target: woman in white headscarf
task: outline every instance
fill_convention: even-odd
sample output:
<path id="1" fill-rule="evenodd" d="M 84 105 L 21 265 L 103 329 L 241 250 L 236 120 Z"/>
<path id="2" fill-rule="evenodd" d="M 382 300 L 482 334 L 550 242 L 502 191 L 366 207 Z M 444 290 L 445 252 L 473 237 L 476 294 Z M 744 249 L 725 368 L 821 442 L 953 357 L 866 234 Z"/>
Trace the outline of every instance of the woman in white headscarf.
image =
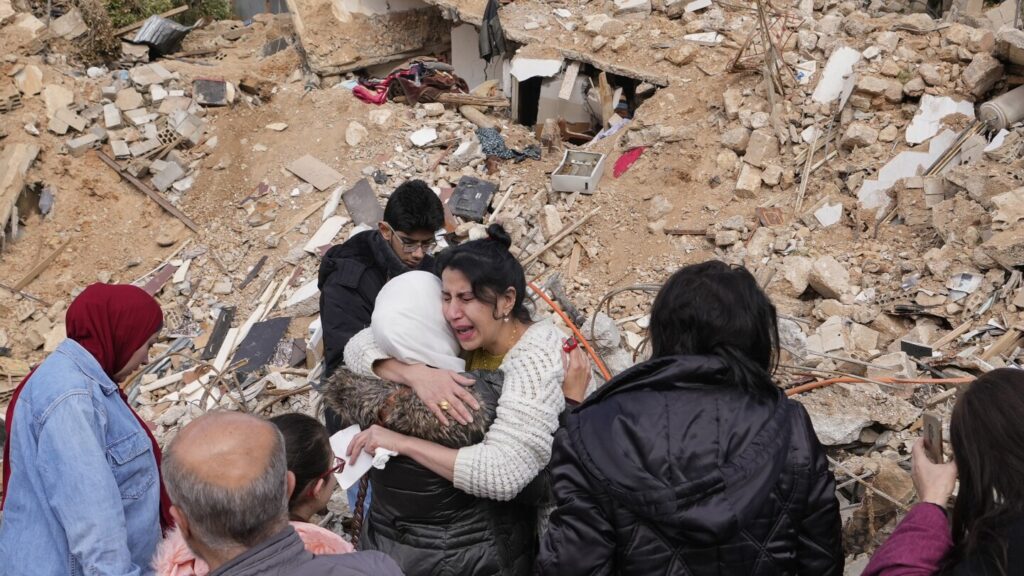
<path id="1" fill-rule="evenodd" d="M 536 551 L 537 507 L 546 491 L 546 477 L 542 475 L 513 501 L 499 502 L 471 496 L 409 457 L 392 457 L 383 470 L 371 469 L 369 479 L 374 501 L 361 528 L 358 549 L 382 551 L 396 560 L 408 576 L 441 574 L 508 575 L 530 574 Z M 409 387 L 378 379 L 358 376 L 340 368 L 328 384 L 325 397 L 347 425 L 358 424 L 364 429 L 376 424 L 394 431 L 455 449 L 480 443 L 494 417 L 504 378 L 499 371 L 469 373 L 477 381 L 470 389 L 482 409 L 473 412 L 473 420 L 467 425 L 443 425 Z M 441 280 L 428 272 L 412 271 L 392 279 L 379 293 L 370 325 L 378 347 L 391 357 L 410 364 L 421 364 L 462 373 L 466 364 L 459 356 L 460 347 L 441 311 Z M 354 515 L 357 524 L 362 517 L 361 498 Z"/>

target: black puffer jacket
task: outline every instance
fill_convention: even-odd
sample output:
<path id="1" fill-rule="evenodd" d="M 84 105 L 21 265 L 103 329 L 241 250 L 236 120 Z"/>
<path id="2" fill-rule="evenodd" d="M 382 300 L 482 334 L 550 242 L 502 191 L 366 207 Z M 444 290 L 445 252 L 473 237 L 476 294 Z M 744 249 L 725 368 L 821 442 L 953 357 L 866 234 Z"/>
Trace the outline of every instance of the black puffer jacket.
<path id="1" fill-rule="evenodd" d="M 511 502 L 499 502 L 478 498 L 455 488 L 451 482 L 435 474 L 410 458 L 399 456 L 390 459 L 383 470 L 370 469 L 372 500 L 359 542 L 360 550 L 380 550 L 395 560 L 407 576 L 476 575 L 520 576 L 531 573 L 537 550 L 537 509 L 549 492 L 546 476 L 541 476 Z M 441 426 L 436 418 L 408 387 L 381 380 L 359 377 L 342 368 L 327 382 L 326 398 L 346 426 L 356 423 L 365 428 L 376 423 L 398 432 L 428 440 L 454 449 L 480 443 L 494 417 L 502 383 L 501 372 L 470 373 L 478 379 L 472 390 L 482 408 L 469 425 Z"/>
<path id="2" fill-rule="evenodd" d="M 550 467 L 556 506 L 541 547 L 538 568 L 539 574 L 718 575 L 840 575 L 843 569 L 838 503 L 834 494 L 834 480 L 805 410 L 780 392 L 769 398 L 757 398 L 730 385 L 728 367 L 717 357 L 679 356 L 647 361 L 619 375 L 567 416 L 555 439 Z"/>

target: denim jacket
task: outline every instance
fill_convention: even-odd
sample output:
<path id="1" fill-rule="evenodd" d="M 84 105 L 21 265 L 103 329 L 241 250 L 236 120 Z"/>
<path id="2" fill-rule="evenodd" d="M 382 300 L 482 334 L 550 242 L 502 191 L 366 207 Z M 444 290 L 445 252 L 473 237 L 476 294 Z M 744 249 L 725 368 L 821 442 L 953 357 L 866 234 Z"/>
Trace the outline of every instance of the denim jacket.
<path id="1" fill-rule="evenodd" d="M 0 532 L 0 570 L 5 576 L 36 575 L 139 575 L 153 572 L 149 565 L 160 538 L 158 473 L 149 438 L 118 393 L 117 385 L 106 375 L 92 355 L 73 340 L 67 339 L 41 364 L 22 391 L 12 418 L 10 457 L 11 474 Z"/>

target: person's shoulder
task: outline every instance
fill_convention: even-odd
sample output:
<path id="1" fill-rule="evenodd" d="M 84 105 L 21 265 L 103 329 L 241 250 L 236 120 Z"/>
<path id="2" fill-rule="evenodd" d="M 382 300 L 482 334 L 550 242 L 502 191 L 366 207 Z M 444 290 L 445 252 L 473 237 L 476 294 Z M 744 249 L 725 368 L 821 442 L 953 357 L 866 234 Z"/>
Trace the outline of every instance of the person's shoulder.
<path id="1" fill-rule="evenodd" d="M 544 319 L 533 323 L 528 328 L 520 341 L 525 345 L 531 347 L 543 347 L 546 349 L 550 344 L 556 344 L 560 347 L 565 335 L 548 319 Z"/>
<path id="2" fill-rule="evenodd" d="M 93 374 L 90 366 L 83 366 L 83 359 L 76 355 L 72 345 L 78 346 L 72 340 L 66 340 L 42 362 L 32 375 L 24 393 L 32 399 L 33 405 L 46 406 L 62 398 L 76 394 L 91 394 L 94 389 L 102 384 L 97 380 L 98 374 Z M 97 364 L 96 371 L 100 369 Z"/>
<path id="3" fill-rule="evenodd" d="M 359 551 L 346 554 L 315 556 L 304 568 L 300 568 L 293 573 L 302 576 L 402 576 L 402 571 L 394 560 L 382 552 L 376 551 Z"/>

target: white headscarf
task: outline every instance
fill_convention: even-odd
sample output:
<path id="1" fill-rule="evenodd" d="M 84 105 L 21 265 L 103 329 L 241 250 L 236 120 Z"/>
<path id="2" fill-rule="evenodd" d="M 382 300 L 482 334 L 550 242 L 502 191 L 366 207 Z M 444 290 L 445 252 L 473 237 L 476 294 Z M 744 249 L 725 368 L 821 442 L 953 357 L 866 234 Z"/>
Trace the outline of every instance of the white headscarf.
<path id="1" fill-rule="evenodd" d="M 377 297 L 371 323 L 374 338 L 378 346 L 391 357 L 409 364 L 426 364 L 434 367 L 462 372 L 465 368 L 465 362 L 459 357 L 460 347 L 442 312 L 441 281 L 433 274 L 423 271 L 411 271 L 400 275 L 386 283 Z"/>

